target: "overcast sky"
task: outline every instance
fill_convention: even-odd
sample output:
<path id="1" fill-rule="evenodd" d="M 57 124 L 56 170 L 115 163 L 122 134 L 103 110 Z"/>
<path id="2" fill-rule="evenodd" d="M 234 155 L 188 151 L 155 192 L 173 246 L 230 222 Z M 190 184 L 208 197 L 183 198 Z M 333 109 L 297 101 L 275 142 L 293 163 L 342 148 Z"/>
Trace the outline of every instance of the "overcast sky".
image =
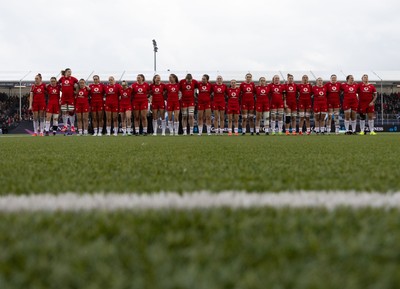
<path id="1" fill-rule="evenodd" d="M 302 70 L 336 71 L 340 69 L 347 70 L 400 70 L 400 0 L 364 0 L 354 1 L 344 0 L 328 1 L 306 0 L 301 1 L 289 0 L 284 1 L 238 0 L 223 1 L 213 0 L 192 1 L 176 0 L 163 1 L 83 0 L 60 1 L 56 0 L 14 1 L 1 1 L 0 36 L 0 71 L 14 70 L 57 71 L 68 66 L 77 71 L 153 71 L 152 39 L 156 39 L 159 47 L 158 60 L 158 70 L 191 71 L 225 71 Z"/>

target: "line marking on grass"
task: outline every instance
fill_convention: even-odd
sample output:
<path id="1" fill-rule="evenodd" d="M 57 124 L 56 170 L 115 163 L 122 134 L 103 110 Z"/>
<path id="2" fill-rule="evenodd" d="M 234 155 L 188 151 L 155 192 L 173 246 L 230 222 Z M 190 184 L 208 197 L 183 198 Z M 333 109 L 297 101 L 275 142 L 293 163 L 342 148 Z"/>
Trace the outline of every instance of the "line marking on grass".
<path id="1" fill-rule="evenodd" d="M 100 210 L 111 211 L 125 209 L 139 210 L 144 209 L 184 209 L 182 210 L 217 208 L 221 207 L 238 208 L 248 208 L 265 207 L 282 208 L 286 207 L 295 208 L 322 208 L 333 209 L 342 207 L 355 208 L 395 208 L 400 209 L 400 192 L 392 193 L 376 193 L 339 191 L 335 192 L 313 191 L 306 191 L 271 193 L 252 193 L 229 191 L 215 193 L 204 191 L 180 194 L 176 193 L 153 193 L 149 194 L 127 193 L 85 193 L 81 194 L 77 193 L 17 195 L 0 196 L 0 212 L 41 211 L 75 211 Z"/>

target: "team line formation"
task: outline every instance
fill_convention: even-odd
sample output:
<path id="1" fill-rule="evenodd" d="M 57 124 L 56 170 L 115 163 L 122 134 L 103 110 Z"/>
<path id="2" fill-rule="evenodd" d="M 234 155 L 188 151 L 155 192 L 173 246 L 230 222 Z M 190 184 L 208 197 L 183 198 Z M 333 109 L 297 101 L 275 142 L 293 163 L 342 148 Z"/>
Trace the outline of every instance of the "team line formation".
<path id="1" fill-rule="evenodd" d="M 228 135 L 238 135 L 239 115 L 241 115 L 243 136 L 248 130 L 252 134 L 260 134 L 262 122 L 265 134 L 283 134 L 283 120 L 285 115 L 285 134 L 311 134 L 310 118 L 313 112 L 314 118 L 314 132 L 319 133 L 339 133 L 339 119 L 340 107 L 344 112 L 344 123 L 346 134 L 356 134 L 357 114 L 359 114 L 360 135 L 366 134 L 366 121 L 367 117 L 370 134 L 374 136 L 374 109 L 377 96 L 376 88 L 368 82 L 368 75 L 364 74 L 360 83 L 356 83 L 352 75 L 347 76 L 345 83 L 338 83 L 336 75 L 332 75 L 330 81 L 324 84 L 323 79 L 319 77 L 313 87 L 309 82 L 308 76 L 304 75 L 300 84 L 296 84 L 292 75 L 288 74 L 286 83 L 282 83 L 279 76 L 275 75 L 269 84 L 264 76 L 255 84 L 250 73 L 246 74 L 245 81 L 239 84 L 232 79 L 229 86 L 224 84 L 222 76 L 217 77 L 215 83 L 210 83 L 209 76 L 205 73 L 200 81 L 195 81 L 189 73 L 180 82 L 175 74 L 170 74 L 168 83 L 163 83 L 159 75 L 154 75 L 152 82 L 147 83 L 143 74 L 138 74 L 136 82 L 130 85 L 125 81 L 117 84 L 114 77 L 110 76 L 107 84 L 101 83 L 98 75 L 93 76 L 93 81 L 89 86 L 83 78 L 79 80 L 71 75 L 71 69 L 64 69 L 59 80 L 52 76 L 48 85 L 42 82 L 41 74 L 35 75 L 35 82 L 32 86 L 29 99 L 29 108 L 33 113 L 34 136 L 49 135 L 51 120 L 53 121 L 53 135 L 57 131 L 59 114 L 61 109 L 63 122 L 62 132 L 75 132 L 75 114 L 77 118 L 78 135 L 88 135 L 89 112 L 95 136 L 102 136 L 105 117 L 106 133 L 110 137 L 112 126 L 114 136 L 118 135 L 118 122 L 120 114 L 123 135 L 139 134 L 141 124 L 143 135 L 147 135 L 147 115 L 150 105 L 153 113 L 153 129 L 158 127 L 159 119 L 163 136 L 168 128 L 170 135 L 178 135 L 180 112 L 182 117 L 183 135 L 193 135 L 195 108 L 197 111 L 198 134 L 202 135 L 204 124 L 208 135 L 211 135 L 211 117 L 213 111 L 215 134 L 223 134 L 225 127 L 225 112 L 228 117 Z M 134 132 L 132 129 L 132 110 L 133 112 Z M 153 135 L 157 135 L 156 128 Z M 165 110 L 168 116 L 166 121 Z"/>

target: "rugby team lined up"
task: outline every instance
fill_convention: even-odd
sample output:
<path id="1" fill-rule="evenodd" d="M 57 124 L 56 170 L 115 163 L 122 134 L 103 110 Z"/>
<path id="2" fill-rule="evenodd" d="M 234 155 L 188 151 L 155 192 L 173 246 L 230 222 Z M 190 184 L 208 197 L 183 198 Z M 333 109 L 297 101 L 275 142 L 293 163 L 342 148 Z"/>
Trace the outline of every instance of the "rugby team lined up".
<path id="1" fill-rule="evenodd" d="M 274 76 L 269 84 L 266 77 L 261 77 L 255 85 L 251 73 L 245 74 L 245 81 L 239 84 L 236 80 L 231 80 L 229 85 L 224 84 L 222 76 L 217 76 L 216 81 L 211 83 L 208 75 L 204 74 L 200 81 L 196 81 L 189 73 L 180 82 L 175 74 L 170 74 L 168 82 L 163 83 L 159 75 L 154 75 L 151 83 L 146 82 L 144 74 L 138 74 L 136 82 L 130 85 L 125 80 L 118 84 L 111 75 L 107 84 L 102 84 L 98 75 L 93 75 L 93 81 L 88 85 L 84 79 L 79 80 L 71 75 L 71 69 L 62 70 L 61 78 L 52 77 L 47 85 L 43 82 L 41 74 L 35 75 L 35 82 L 32 86 L 29 99 L 29 108 L 33 113 L 34 136 L 49 135 L 51 120 L 53 133 L 57 133 L 59 113 L 61 109 L 63 123 L 62 132 L 76 133 L 75 123 L 77 123 L 77 135 L 88 135 L 89 115 L 93 129 L 93 136 L 112 135 L 117 136 L 120 116 L 122 135 L 147 135 L 148 125 L 147 120 L 148 110 L 151 109 L 153 117 L 153 128 L 157 128 L 161 119 L 161 135 L 165 136 L 167 128 L 170 135 L 179 135 L 179 114 L 181 114 L 183 135 L 194 135 L 195 109 L 197 110 L 198 135 L 203 135 L 203 130 L 210 136 L 213 121 L 215 135 L 221 135 L 225 130 L 225 117 L 228 116 L 228 136 L 239 135 L 239 116 L 241 115 L 242 136 L 248 132 L 252 135 L 261 133 L 295 135 L 312 134 L 310 116 L 314 115 L 314 133 L 320 134 L 339 133 L 339 117 L 340 109 L 344 110 L 344 123 L 346 134 L 356 134 L 357 114 L 359 114 L 360 135 L 366 134 L 366 119 L 368 118 L 368 131 L 374 136 L 374 111 L 377 94 L 376 88 L 368 80 L 368 75 L 364 74 L 359 84 L 355 82 L 353 75 L 348 75 L 345 83 L 338 83 L 336 75 L 332 75 L 329 82 L 325 83 L 322 78 L 318 78 L 315 86 L 311 85 L 307 75 L 302 76 L 301 83 L 296 84 L 293 75 L 288 74 L 286 83 L 282 83 L 278 75 Z M 157 136 L 157 129 L 153 129 L 153 135 Z M 132 111 L 134 125 L 132 128 Z"/>

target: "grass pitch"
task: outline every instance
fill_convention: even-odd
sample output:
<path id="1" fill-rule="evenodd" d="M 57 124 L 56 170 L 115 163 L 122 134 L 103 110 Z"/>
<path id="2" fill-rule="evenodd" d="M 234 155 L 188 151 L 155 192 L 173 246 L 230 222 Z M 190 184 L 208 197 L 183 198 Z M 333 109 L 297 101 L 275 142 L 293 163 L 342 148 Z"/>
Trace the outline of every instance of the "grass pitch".
<path id="1" fill-rule="evenodd" d="M 158 210 L 105 212 L 100 210 L 85 212 L 38 212 L 0 213 L 0 288 L 122 288 L 328 288 L 400 288 L 400 211 L 395 209 L 297 209 L 252 208 L 242 209 L 215 208 L 200 210 Z M 144 193 L 164 191 L 180 192 L 238 190 L 257 192 L 273 191 L 324 190 L 346 190 L 387 192 L 400 191 L 399 144 L 400 136 L 396 134 L 379 134 L 378 136 L 228 137 L 65 137 L 61 136 L 40 138 L 24 137 L 1 137 L 0 195 L 74 192 L 131 192 Z"/>
<path id="2" fill-rule="evenodd" d="M 376 136 L 327 136 L 267 137 L 263 136 L 227 137 L 214 136 L 172 137 L 67 137 L 62 136 L 50 137 L 1 138 L 0 194 L 54 193 L 65 192 L 157 192 L 162 191 L 187 192 L 203 190 L 216 191 L 231 190 L 258 191 L 317 190 L 346 190 L 386 192 L 400 190 L 400 174 L 398 158 L 400 154 L 400 136 L 396 134 L 380 134 Z"/>

